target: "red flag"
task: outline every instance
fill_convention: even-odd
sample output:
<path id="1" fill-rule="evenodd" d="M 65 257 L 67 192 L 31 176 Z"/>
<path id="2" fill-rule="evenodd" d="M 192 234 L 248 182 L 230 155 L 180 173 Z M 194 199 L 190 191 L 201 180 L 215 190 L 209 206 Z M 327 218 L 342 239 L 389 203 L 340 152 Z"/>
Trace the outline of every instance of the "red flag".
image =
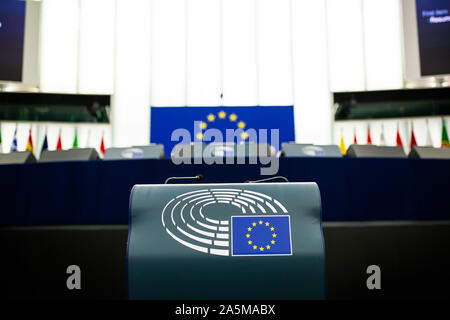
<path id="1" fill-rule="evenodd" d="M 104 136 L 102 135 L 101 143 L 100 146 L 100 150 L 103 156 L 105 153 L 105 147 L 104 140 Z"/>
<path id="2" fill-rule="evenodd" d="M 370 145 L 372 144 L 372 141 L 370 131 L 370 126 L 368 126 L 368 131 L 367 140 L 367 144 Z"/>
<path id="3" fill-rule="evenodd" d="M 34 149 L 33 145 L 32 136 L 31 128 L 30 127 L 29 133 L 29 137 L 27 142 L 26 149 L 28 151 L 32 151 L 30 152 L 34 153 Z"/>
<path id="4" fill-rule="evenodd" d="M 353 143 L 356 144 L 357 144 L 356 130 L 354 130 L 354 136 Z"/>
<path id="5" fill-rule="evenodd" d="M 414 133 L 413 124 L 411 124 L 411 134 L 410 149 L 411 149 L 415 146 L 417 146 L 417 144 Z"/>
<path id="6" fill-rule="evenodd" d="M 403 149 L 403 144 L 401 139 L 398 126 L 397 125 L 396 141 L 397 146 L 401 146 Z"/>
<path id="7" fill-rule="evenodd" d="M 60 130 L 57 143 L 56 150 L 62 150 L 62 145 L 61 136 L 61 132 Z"/>

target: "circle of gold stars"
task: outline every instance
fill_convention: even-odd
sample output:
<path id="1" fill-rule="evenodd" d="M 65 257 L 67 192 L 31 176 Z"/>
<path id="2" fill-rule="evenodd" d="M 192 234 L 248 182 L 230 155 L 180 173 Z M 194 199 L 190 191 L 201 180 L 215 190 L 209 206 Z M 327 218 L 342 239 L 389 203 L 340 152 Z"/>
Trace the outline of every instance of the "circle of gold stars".
<path id="1" fill-rule="evenodd" d="M 258 251 L 263 252 L 271 249 L 271 248 L 276 242 L 277 235 L 275 232 L 275 227 L 271 226 L 269 222 L 265 222 L 262 220 L 258 220 L 260 221 L 255 221 L 251 223 L 251 224 L 247 229 L 248 233 L 244 236 L 248 239 L 247 242 L 249 246 L 251 246 L 254 251 Z M 251 238 L 251 233 L 256 226 L 260 226 L 267 227 L 270 231 L 272 236 L 272 240 L 264 246 L 255 244 Z"/>
<path id="2" fill-rule="evenodd" d="M 227 114 L 225 111 L 221 110 L 216 114 L 211 113 L 206 116 L 206 118 L 207 122 L 201 121 L 200 120 L 199 127 L 202 131 L 207 129 L 206 128 L 208 127 L 208 123 L 210 123 L 214 122 L 217 117 L 220 121 L 227 118 Z M 228 118 L 230 122 L 235 122 L 238 129 L 246 130 L 245 129 L 246 125 L 247 124 L 243 121 L 238 121 L 238 116 L 234 113 L 228 114 Z M 248 139 L 249 135 L 246 131 L 241 132 L 241 138 L 244 140 Z M 202 140 L 204 136 L 203 132 L 199 132 L 196 136 L 197 140 Z"/>

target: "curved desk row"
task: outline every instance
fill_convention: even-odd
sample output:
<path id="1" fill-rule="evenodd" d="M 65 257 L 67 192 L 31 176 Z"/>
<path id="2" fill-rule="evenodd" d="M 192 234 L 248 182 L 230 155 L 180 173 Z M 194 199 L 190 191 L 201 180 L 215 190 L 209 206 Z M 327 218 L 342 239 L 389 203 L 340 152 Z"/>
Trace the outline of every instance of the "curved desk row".
<path id="1" fill-rule="evenodd" d="M 177 165 L 166 159 L 149 160 L 90 161 L 82 162 L 39 163 L 0 166 L 0 207 L 0 225 L 15 225 L 128 224 L 128 205 L 130 192 L 134 184 L 154 184 L 163 183 L 169 176 L 191 176 L 202 173 L 205 183 L 227 183 L 268 178 L 260 175 L 261 164 L 209 165 L 205 164 Z M 286 176 L 291 182 L 317 182 L 321 192 L 323 221 L 426 220 L 450 220 L 450 160 L 392 159 L 357 158 L 352 159 L 326 158 L 280 158 L 278 175 Z"/>

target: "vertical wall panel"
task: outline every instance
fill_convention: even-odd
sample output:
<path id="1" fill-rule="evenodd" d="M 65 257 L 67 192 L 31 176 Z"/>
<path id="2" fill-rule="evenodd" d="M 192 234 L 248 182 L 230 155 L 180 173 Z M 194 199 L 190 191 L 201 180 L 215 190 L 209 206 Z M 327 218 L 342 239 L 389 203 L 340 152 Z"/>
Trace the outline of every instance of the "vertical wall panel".
<path id="1" fill-rule="evenodd" d="M 329 78 L 331 91 L 335 92 L 365 90 L 363 35 L 362 8 L 362 0 L 327 0 L 328 49 L 330 77 Z"/>
<path id="2" fill-rule="evenodd" d="M 221 0 L 189 0 L 187 6 L 187 105 L 198 106 L 204 105 L 208 106 L 221 104 L 220 96 L 222 88 L 221 79 L 221 56 L 222 52 L 221 43 Z"/>
<path id="3" fill-rule="evenodd" d="M 182 106 L 186 105 L 186 13 L 186 0 L 152 0 L 152 43 L 151 60 L 152 78 L 151 102 L 152 106 Z M 140 31 L 139 35 L 144 35 Z"/>
<path id="4" fill-rule="evenodd" d="M 53 92 L 77 92 L 78 59 L 78 40 L 79 32 L 78 28 L 79 0 L 44 0 L 41 5 L 41 25 L 40 80 L 40 87 L 42 91 Z"/>
<path id="5" fill-rule="evenodd" d="M 115 77 L 115 93 L 113 99 L 112 109 L 113 145 L 118 146 L 126 146 L 147 144 L 149 140 L 150 124 L 150 104 L 151 72 L 150 66 L 151 58 L 151 2 L 144 0 L 117 0 L 116 40 Z M 170 92 L 162 91 L 158 98 L 159 103 L 170 103 Z M 170 74 L 170 69 L 165 77 L 173 76 L 175 84 L 177 81 L 177 74 Z M 168 82 L 166 89 L 170 89 Z M 158 76 L 154 81 L 159 81 Z"/>
<path id="6" fill-rule="evenodd" d="M 79 68 L 79 93 L 98 93 L 109 94 L 113 92 L 114 76 L 114 48 L 115 8 L 115 1 L 111 0 L 80 0 L 80 45 Z"/>
<path id="7" fill-rule="evenodd" d="M 403 84 L 402 59 L 401 42 L 402 44 L 400 0 L 363 0 L 363 9 L 365 40 L 366 82 L 368 90 L 393 89 L 397 89 L 402 88 Z"/>
<path id="8" fill-rule="evenodd" d="M 293 51 L 294 69 L 294 111 L 296 134 L 296 142 L 303 143 L 330 144 L 332 135 L 331 130 L 332 117 L 331 110 L 331 99 L 328 86 L 327 47 L 326 12 L 325 0 L 310 1 L 306 0 L 292 1 Z"/>
<path id="9" fill-rule="evenodd" d="M 229 106 L 252 106 L 257 104 L 257 74 L 256 49 L 255 0 L 227 0 L 223 2 L 223 100 L 223 104 Z"/>
<path id="10" fill-rule="evenodd" d="M 255 2 L 257 9 L 257 44 L 259 96 L 259 105 L 293 105 L 292 78 L 291 34 L 290 13 L 290 0 L 260 0 Z"/>

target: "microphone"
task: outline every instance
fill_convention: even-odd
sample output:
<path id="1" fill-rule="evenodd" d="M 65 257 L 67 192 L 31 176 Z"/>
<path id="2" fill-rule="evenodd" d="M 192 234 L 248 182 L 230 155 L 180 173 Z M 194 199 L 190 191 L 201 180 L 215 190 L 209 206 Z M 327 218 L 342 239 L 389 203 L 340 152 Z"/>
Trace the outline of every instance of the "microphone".
<path id="1" fill-rule="evenodd" d="M 177 177 L 170 177 L 165 180 L 164 184 L 169 184 L 167 183 L 173 180 L 195 180 L 199 181 L 204 179 L 202 178 L 204 178 L 202 174 L 199 174 L 195 176 Z"/>
<path id="2" fill-rule="evenodd" d="M 276 177 L 272 177 L 264 179 L 252 181 L 250 180 L 244 182 L 247 183 L 257 183 L 270 181 L 278 179 L 284 180 L 284 182 L 289 182 L 289 181 L 286 177 L 282 176 L 274 176 Z"/>

